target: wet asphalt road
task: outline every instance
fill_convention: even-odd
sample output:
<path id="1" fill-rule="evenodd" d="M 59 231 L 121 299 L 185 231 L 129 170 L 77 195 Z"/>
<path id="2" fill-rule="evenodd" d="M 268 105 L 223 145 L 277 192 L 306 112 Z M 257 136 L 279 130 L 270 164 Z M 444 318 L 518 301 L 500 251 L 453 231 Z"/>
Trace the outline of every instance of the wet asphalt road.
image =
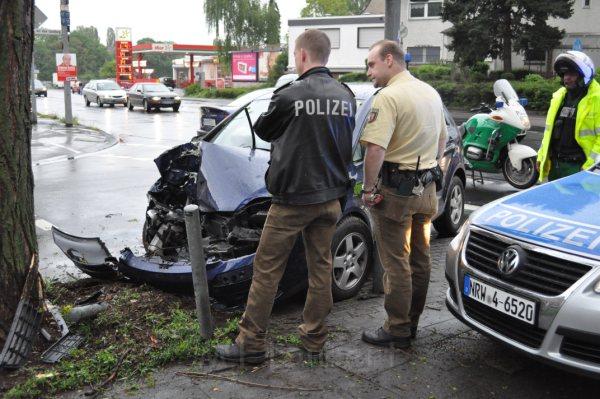
<path id="1" fill-rule="evenodd" d="M 65 142 L 58 143 L 63 149 L 54 145 L 46 145 L 43 139 L 34 141 L 33 146 L 35 185 L 35 207 L 42 273 L 46 276 L 65 277 L 65 271 L 76 276 L 78 272 L 51 241 L 49 228 L 51 224 L 71 234 L 85 236 L 100 236 L 114 256 L 118 256 L 119 251 L 126 246 L 134 248 L 141 247 L 141 233 L 146 205 L 146 192 L 158 177 L 158 172 L 152 160 L 164 151 L 189 140 L 197 133 L 199 101 L 184 101 L 178 113 L 167 110 L 147 113 L 140 108 L 130 111 L 121 106 L 99 108 L 95 105 L 86 108 L 82 96 L 74 94 L 72 98 L 73 114 L 81 124 L 99 129 L 115 137 L 117 144 L 106 143 L 106 149 L 100 150 L 96 143 L 75 147 Z M 48 98 L 37 98 L 38 113 L 64 117 L 64 102 L 62 90 L 49 90 Z M 74 153 L 68 148 L 75 148 L 78 153 Z M 71 158 L 61 157 L 61 153 Z"/>
<path id="2" fill-rule="evenodd" d="M 82 96 L 75 94 L 72 98 L 73 114 L 80 124 L 100 130 L 109 134 L 103 143 L 98 132 L 90 131 L 81 133 L 78 140 L 68 140 L 68 136 L 55 138 L 44 137 L 42 123 L 34 133 L 33 151 L 35 182 L 35 205 L 42 272 L 47 276 L 65 277 L 65 273 L 77 275 L 77 271 L 52 242 L 49 229 L 53 225 L 73 235 L 100 237 L 114 256 L 118 256 L 120 250 L 127 246 L 136 251 L 141 249 L 141 233 L 146 205 L 146 192 L 158 177 L 158 172 L 152 160 L 164 151 L 189 140 L 196 134 L 199 123 L 198 109 L 202 101 L 184 100 L 178 114 L 169 109 L 147 113 L 140 108 L 129 111 L 121 105 L 100 108 L 94 104 L 86 108 Z M 516 191 L 504 181 L 501 175 L 485 175 L 485 184 L 475 187 L 470 178 L 467 187 L 467 213 L 490 201 Z M 37 98 L 38 113 L 64 116 L 63 90 L 49 90 L 48 98 Z M 526 144 L 538 147 L 540 134 L 534 131 L 528 136 Z M 457 122 L 461 122 L 466 113 L 456 112 Z M 223 105 L 230 100 L 210 100 Z"/>

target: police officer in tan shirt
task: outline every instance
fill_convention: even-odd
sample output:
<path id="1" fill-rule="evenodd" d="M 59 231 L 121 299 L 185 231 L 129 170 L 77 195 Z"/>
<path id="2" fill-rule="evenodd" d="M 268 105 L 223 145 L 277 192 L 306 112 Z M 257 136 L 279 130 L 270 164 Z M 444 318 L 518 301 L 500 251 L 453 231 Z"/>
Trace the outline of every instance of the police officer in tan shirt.
<path id="1" fill-rule="evenodd" d="M 384 326 L 374 331 L 364 331 L 362 337 L 363 341 L 376 345 L 403 348 L 410 347 L 410 339 L 415 337 L 419 319 L 424 307 L 429 281 L 431 265 L 429 240 L 432 217 L 437 213 L 436 180 L 441 181 L 441 173 L 437 163 L 438 154 L 442 154 L 447 133 L 441 98 L 432 87 L 412 76 L 406 69 L 403 52 L 394 41 L 382 40 L 372 46 L 368 55 L 368 75 L 377 87 L 383 87 L 375 97 L 361 141 L 366 148 L 364 167 L 363 200 L 370 207 L 374 222 L 374 234 L 384 272 L 384 304 L 387 314 Z"/>

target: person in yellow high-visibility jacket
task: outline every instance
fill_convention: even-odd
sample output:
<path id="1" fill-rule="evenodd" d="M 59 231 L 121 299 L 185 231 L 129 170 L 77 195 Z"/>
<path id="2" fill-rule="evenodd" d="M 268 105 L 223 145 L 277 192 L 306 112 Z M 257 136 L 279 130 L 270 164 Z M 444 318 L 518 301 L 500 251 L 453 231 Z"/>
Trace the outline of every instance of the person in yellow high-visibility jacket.
<path id="1" fill-rule="evenodd" d="M 537 164 L 540 175 L 540 182 L 546 178 L 550 181 L 567 176 L 587 168 L 600 161 L 600 84 L 594 80 L 595 69 L 592 60 L 582 52 L 576 51 L 568 51 L 557 57 L 554 63 L 554 70 L 561 78 L 564 86 L 557 90 L 553 95 L 547 115 L 544 134 L 537 158 Z"/>

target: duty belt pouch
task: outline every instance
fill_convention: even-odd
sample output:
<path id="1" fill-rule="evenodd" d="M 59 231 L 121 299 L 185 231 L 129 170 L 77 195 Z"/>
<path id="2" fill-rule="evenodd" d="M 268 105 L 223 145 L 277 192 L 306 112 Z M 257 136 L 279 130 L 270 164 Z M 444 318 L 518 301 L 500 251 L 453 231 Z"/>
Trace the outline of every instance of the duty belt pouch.
<path id="1" fill-rule="evenodd" d="M 408 173 L 399 171 L 396 165 L 385 162 L 382 168 L 382 183 L 387 186 L 393 189 L 397 195 L 404 197 L 408 197 L 416 195 L 421 195 L 423 189 L 423 185 L 412 170 Z"/>
<path id="2" fill-rule="evenodd" d="M 443 172 L 440 166 L 439 165 L 437 166 L 431 170 L 431 172 L 433 176 L 433 180 L 435 183 L 436 187 L 436 191 L 438 191 L 442 190 L 443 186 L 443 181 L 444 177 L 443 176 Z"/>

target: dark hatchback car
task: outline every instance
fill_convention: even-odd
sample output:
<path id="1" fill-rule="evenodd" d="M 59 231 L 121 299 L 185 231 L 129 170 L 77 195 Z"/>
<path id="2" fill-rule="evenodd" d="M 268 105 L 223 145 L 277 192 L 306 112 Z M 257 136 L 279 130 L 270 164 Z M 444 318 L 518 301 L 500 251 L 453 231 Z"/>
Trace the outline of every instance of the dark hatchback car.
<path id="1" fill-rule="evenodd" d="M 168 87 L 173 88 L 173 90 L 176 86 L 176 83 L 174 79 L 170 77 L 160 77 L 159 79 L 159 83 L 161 83 Z"/>
<path id="2" fill-rule="evenodd" d="M 164 85 L 160 83 L 135 83 L 130 89 L 127 94 L 127 106 L 130 111 L 134 109 L 135 106 L 140 106 L 148 112 L 150 112 L 154 109 L 167 108 L 172 108 L 174 112 L 178 112 L 181 104 L 181 98 Z"/>
<path id="3" fill-rule="evenodd" d="M 205 251 L 210 294 L 221 303 L 232 304 L 245 300 L 252 276 L 252 263 L 271 200 L 264 183 L 264 175 L 268 166 L 270 145 L 254 135 L 251 123 L 269 107 L 271 92 L 254 100 L 234 113 L 203 139 L 195 138 L 190 142 L 167 151 L 155 160 L 161 176 L 148 192 L 149 201 L 143 232 L 143 242 L 147 252 L 146 256 L 137 256 L 128 248 L 123 250 L 116 267 L 119 272 L 133 279 L 165 287 L 191 287 L 191 270 L 188 257 L 183 208 L 188 203 L 196 203 L 200 206 L 203 235 L 208 240 Z M 333 292 L 335 301 L 355 296 L 366 279 L 374 255 L 371 231 L 371 215 L 357 194 L 361 185 L 364 153 L 359 141 L 373 97 L 374 88 L 362 85 L 353 89 L 357 92 L 367 90 L 369 94 L 357 112 L 357 122 L 353 137 L 353 161 L 348 170 L 353 186 L 347 193 L 345 206 L 331 244 L 333 259 Z M 465 173 L 458 130 L 451 117 L 446 113 L 449 135 L 444 155 L 440 163 L 445 173 L 443 189 L 439 191 L 440 211 L 433 223 L 441 234 L 453 234 L 458 230 L 463 213 Z M 288 297 L 307 287 L 307 273 L 302 241 L 299 237 L 295 245 L 279 288 L 279 298 Z M 89 257 L 68 255 L 83 253 L 84 243 L 77 238 L 55 231 L 55 241 L 79 268 L 90 274 L 113 273 L 105 263 L 95 267 Z M 105 250 L 101 250 L 98 238 L 95 243 L 89 241 L 84 244 L 95 246 L 98 252 L 110 256 Z"/>

